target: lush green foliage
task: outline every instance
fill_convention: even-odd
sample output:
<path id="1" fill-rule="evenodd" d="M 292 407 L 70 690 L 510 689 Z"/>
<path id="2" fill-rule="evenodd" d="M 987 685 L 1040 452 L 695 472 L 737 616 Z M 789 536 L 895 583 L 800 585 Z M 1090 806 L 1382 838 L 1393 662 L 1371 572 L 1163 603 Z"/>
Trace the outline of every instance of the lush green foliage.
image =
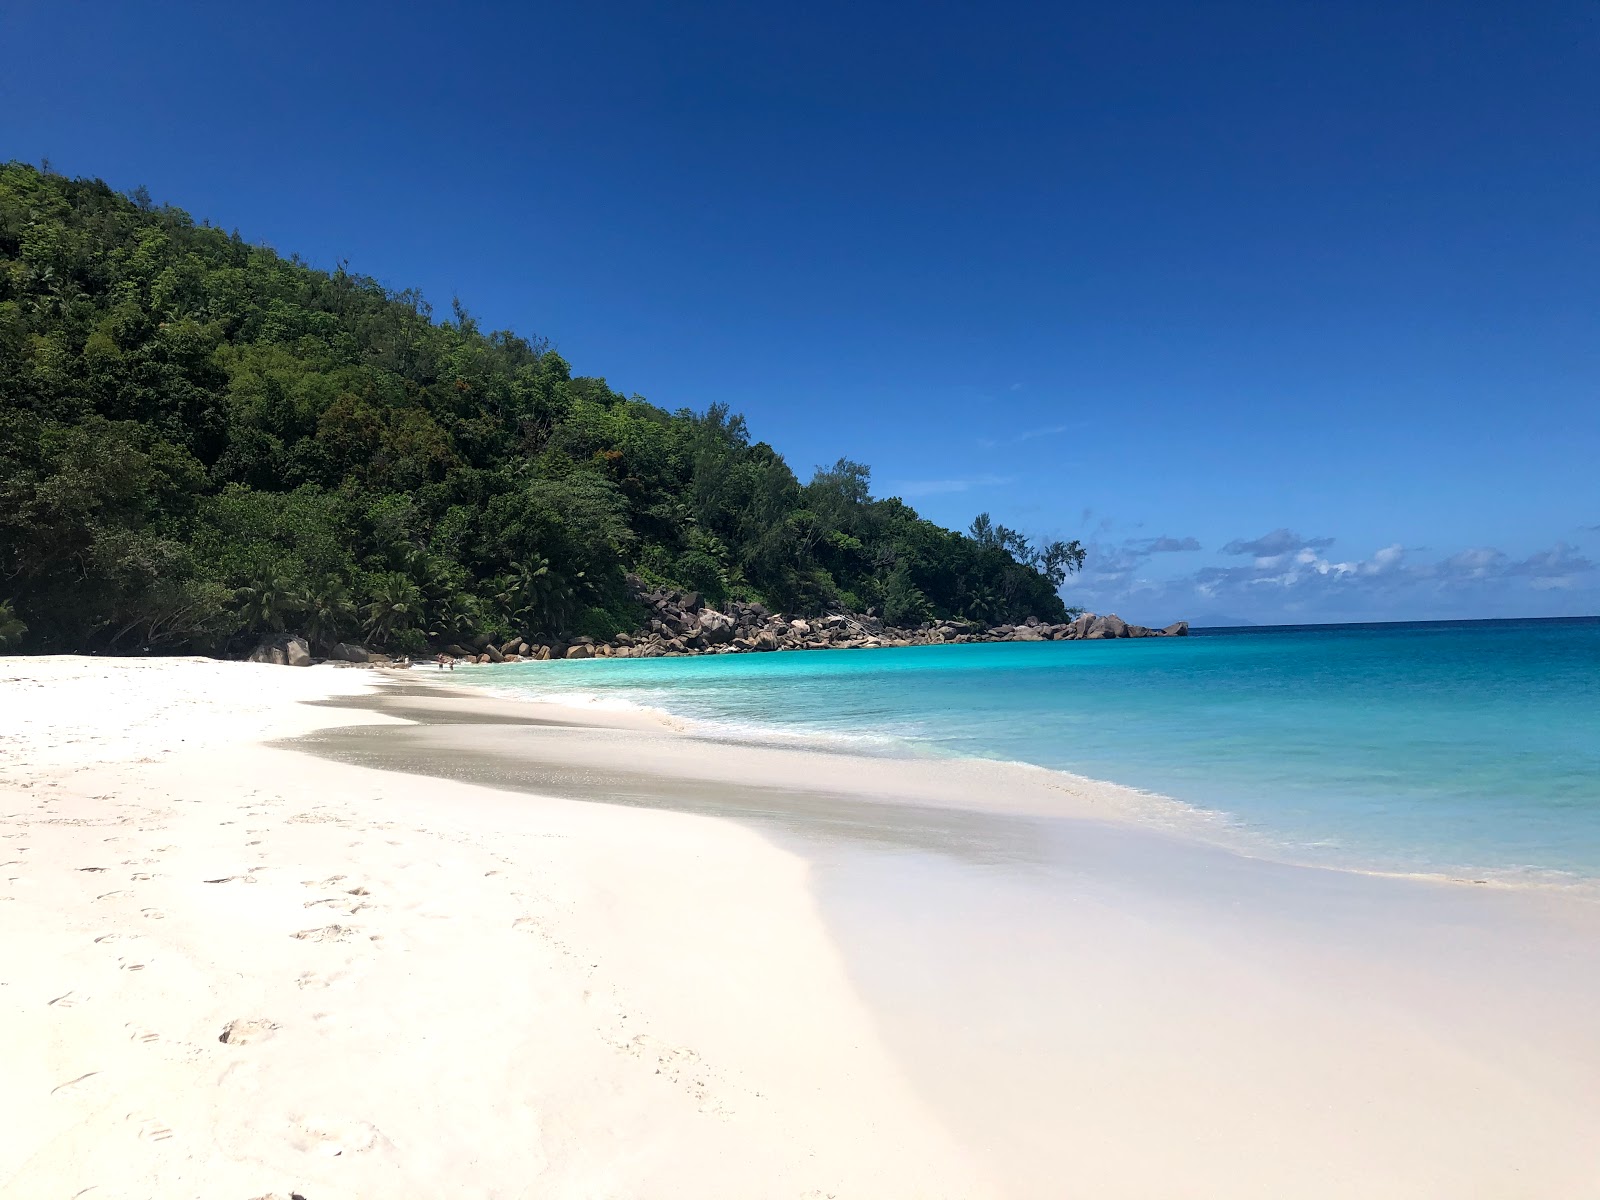
<path id="1" fill-rule="evenodd" d="M 1076 544 L 1039 548 L 982 517 L 968 537 L 930 524 L 897 499 L 872 499 L 867 468 L 842 460 L 802 485 L 781 457 L 723 408 L 671 414 L 572 371 L 550 346 L 505 332 L 484 333 L 459 305 L 441 322 L 415 292 L 395 293 L 342 269 L 328 274 L 94 181 L 74 181 L 15 163 L 0 169 L 0 602 L 0 639 L 31 649 L 243 648 L 263 632 L 295 628 L 322 645 L 354 636 L 409 649 L 487 634 L 608 635 L 637 621 L 625 574 L 795 611 L 875 608 L 898 624 L 936 617 L 1064 619 L 1056 587 L 1083 556 Z"/>

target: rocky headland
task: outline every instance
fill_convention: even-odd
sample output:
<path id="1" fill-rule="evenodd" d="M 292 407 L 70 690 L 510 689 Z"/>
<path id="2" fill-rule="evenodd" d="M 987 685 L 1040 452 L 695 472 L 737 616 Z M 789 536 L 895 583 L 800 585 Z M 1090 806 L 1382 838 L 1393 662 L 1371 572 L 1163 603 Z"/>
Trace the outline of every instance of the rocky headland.
<path id="1" fill-rule="evenodd" d="M 523 634 L 499 641 L 487 635 L 441 646 L 439 652 L 465 665 L 594 658 L 653 658 L 691 655 L 836 649 L 863 649 L 973 643 L 1087 640 L 1187 636 L 1190 626 L 1184 620 L 1160 629 L 1131 624 L 1114 615 L 1082 614 L 1070 622 L 1046 623 L 1032 617 L 1021 623 L 992 625 L 957 619 L 925 622 L 915 627 L 892 627 L 874 615 L 839 612 L 816 616 L 794 617 L 771 611 L 761 604 L 731 601 L 716 609 L 693 591 L 641 588 L 637 597 L 649 615 L 640 629 L 605 640 L 584 636 L 562 639 Z M 251 661 L 307 666 L 319 660 L 303 637 L 289 633 L 263 642 L 250 657 Z M 379 665 L 401 662 L 355 643 L 340 643 L 328 649 L 328 660 Z"/>

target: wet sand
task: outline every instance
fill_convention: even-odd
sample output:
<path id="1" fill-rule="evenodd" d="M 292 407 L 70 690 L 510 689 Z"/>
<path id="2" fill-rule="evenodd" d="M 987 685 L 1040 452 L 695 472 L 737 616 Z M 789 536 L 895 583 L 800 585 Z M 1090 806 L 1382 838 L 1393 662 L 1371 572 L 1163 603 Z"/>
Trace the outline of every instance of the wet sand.
<path id="1" fill-rule="evenodd" d="M 1153 829 L 1148 805 L 1124 790 L 1002 764 L 874 758 L 722 743 L 685 735 L 647 716 L 610 716 L 466 695 L 419 682 L 378 697 L 378 710 L 418 724 L 320 731 L 294 744 L 339 761 L 599 804 L 674 810 L 738 821 L 807 860 L 811 888 L 884 1046 L 999 1194 L 1021 1196 L 1543 1196 L 1600 1193 L 1600 1035 L 1591 1014 L 1600 992 L 1600 906 L 1562 893 L 1355 874 L 1249 858 L 1196 837 L 1203 829 Z"/>

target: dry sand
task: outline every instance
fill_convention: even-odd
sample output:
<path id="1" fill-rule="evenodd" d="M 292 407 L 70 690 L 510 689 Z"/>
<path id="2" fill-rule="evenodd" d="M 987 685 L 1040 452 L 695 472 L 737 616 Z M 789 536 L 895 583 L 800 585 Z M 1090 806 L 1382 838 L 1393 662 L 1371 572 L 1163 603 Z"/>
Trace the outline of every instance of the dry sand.
<path id="1" fill-rule="evenodd" d="M 1316 870 L 1251 858 L 1149 824 L 1150 808 L 1125 790 L 997 764 L 932 764 L 712 743 L 642 719 L 450 694 L 424 671 L 377 680 L 372 672 L 199 662 L 0 659 L 0 1029 L 8 1053 L 0 1096 L 0 1194 L 9 1197 L 868 1197 L 1600 1197 L 1600 906 L 1583 898 Z"/>
<path id="2" fill-rule="evenodd" d="M 551 801 L 334 764 L 253 741 L 377 717 L 292 702 L 370 688 L 371 673 L 208 662 L 0 659 L 0 904 L 0 1196 L 175 1198 L 575 1197 L 958 1196 L 990 1194 L 882 1049 L 814 909 L 804 861 L 738 826 L 708 818 Z"/>

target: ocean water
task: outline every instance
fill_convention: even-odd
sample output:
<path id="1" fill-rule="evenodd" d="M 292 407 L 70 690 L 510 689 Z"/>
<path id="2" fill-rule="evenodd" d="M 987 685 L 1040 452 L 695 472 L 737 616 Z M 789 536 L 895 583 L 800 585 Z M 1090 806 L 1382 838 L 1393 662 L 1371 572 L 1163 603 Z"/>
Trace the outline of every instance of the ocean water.
<path id="1" fill-rule="evenodd" d="M 1353 868 L 1488 875 L 1532 881 L 1600 880 L 1600 618 L 1559 620 L 1329 626 L 1203 631 L 1185 639 L 1010 644 L 504 665 L 452 678 L 531 698 L 667 711 L 716 736 L 826 746 L 869 753 L 972 756 L 1018 761 L 1154 792 L 1152 820 L 1166 803 L 1204 814 L 1211 830 L 1253 852 Z"/>

